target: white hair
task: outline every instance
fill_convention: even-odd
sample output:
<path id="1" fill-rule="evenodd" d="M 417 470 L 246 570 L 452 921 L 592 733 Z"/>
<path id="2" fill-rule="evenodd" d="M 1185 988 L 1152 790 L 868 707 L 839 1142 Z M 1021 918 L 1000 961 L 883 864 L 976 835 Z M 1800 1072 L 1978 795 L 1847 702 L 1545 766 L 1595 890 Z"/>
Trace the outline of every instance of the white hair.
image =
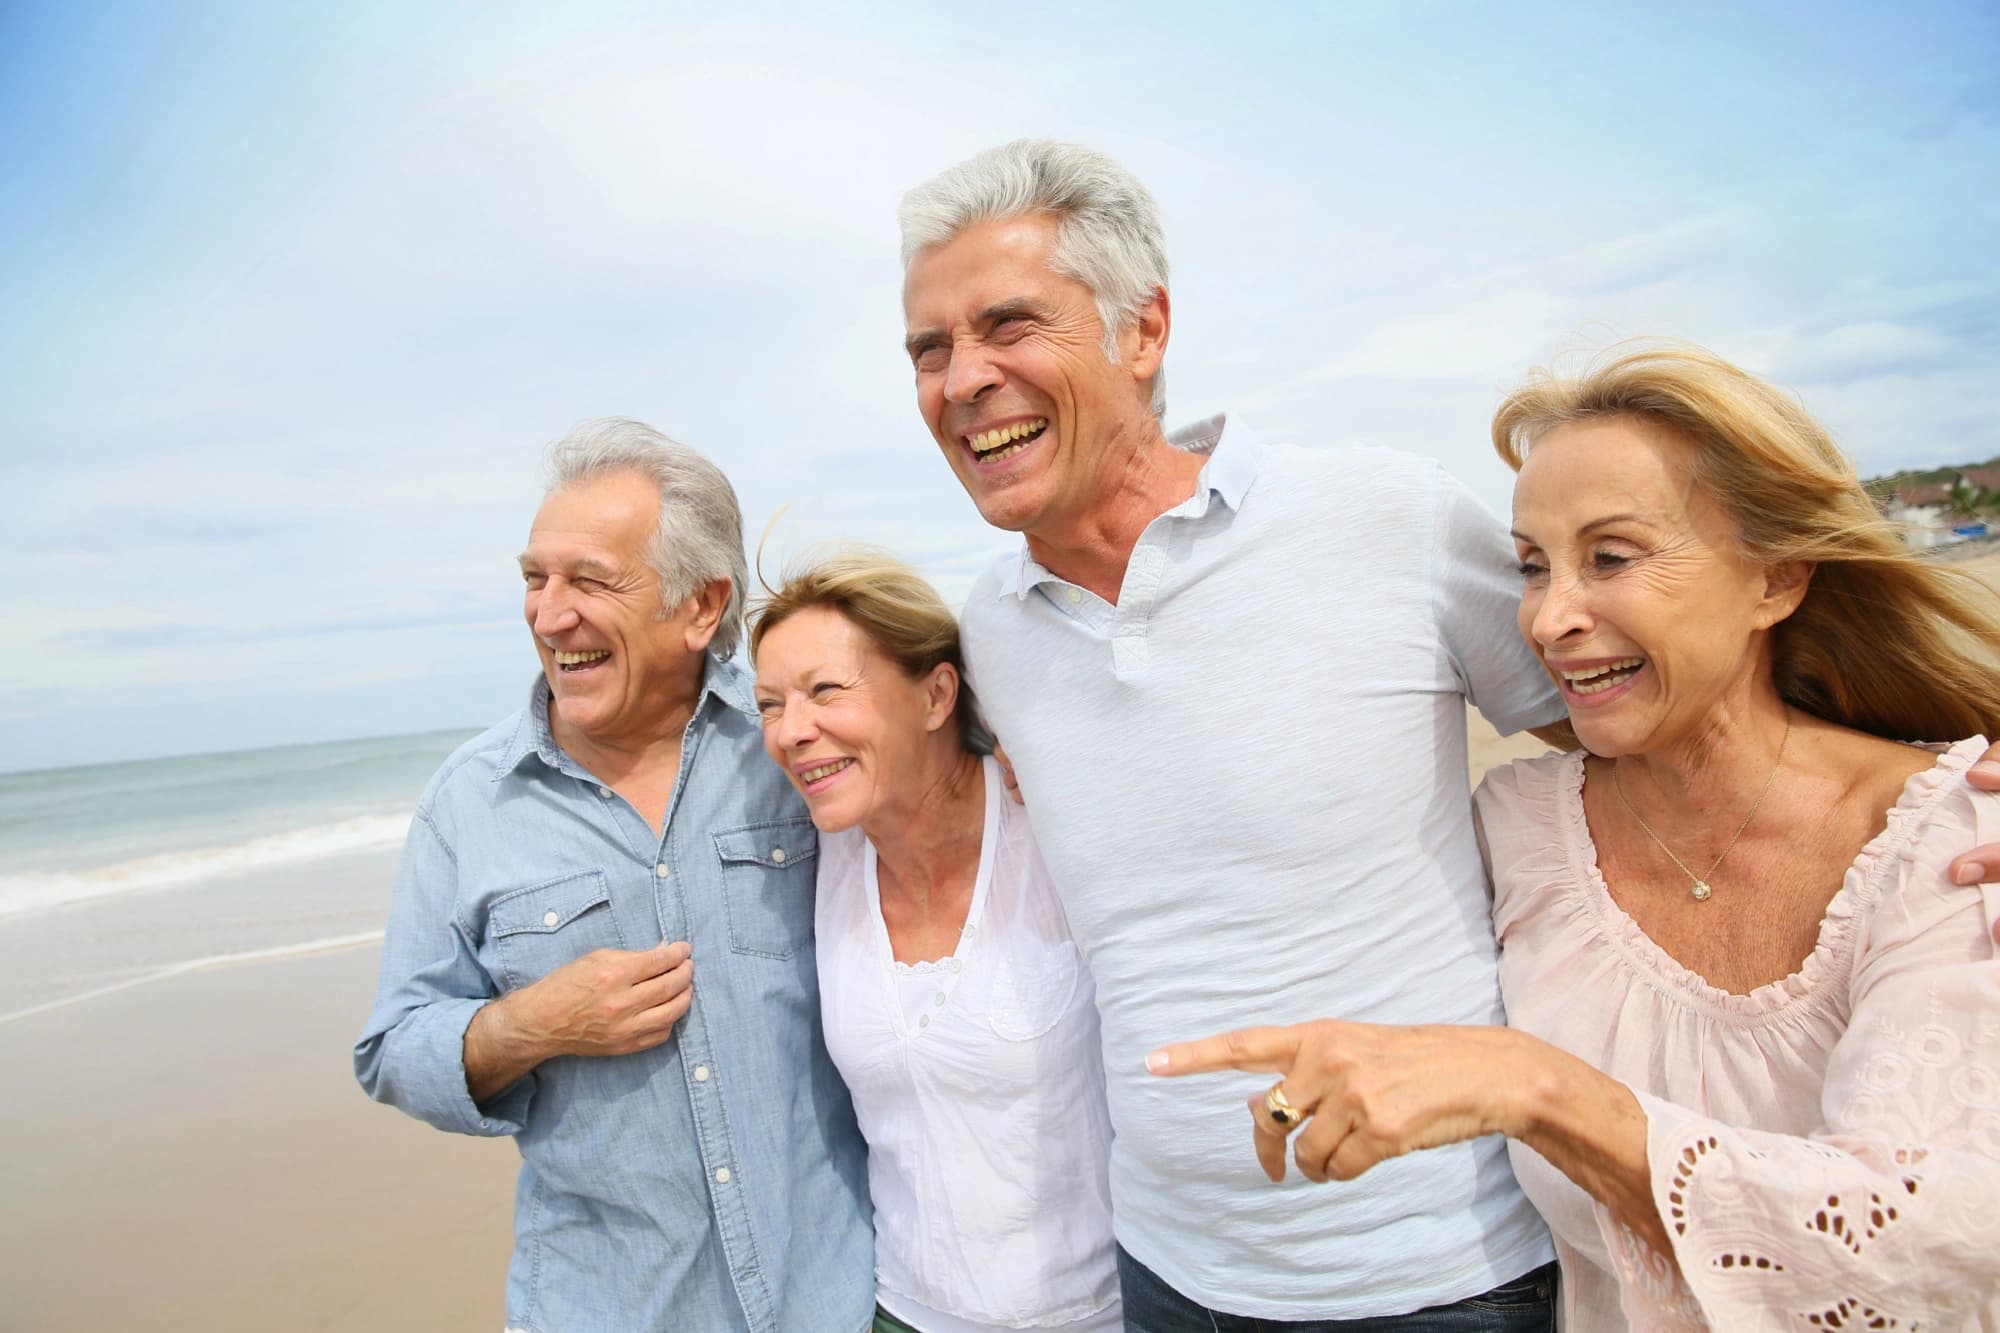
<path id="1" fill-rule="evenodd" d="M 633 419 L 605 418 L 580 424 L 548 448 L 546 492 L 550 493 L 612 473 L 632 471 L 656 483 L 659 494 L 659 515 L 649 563 L 659 576 L 663 617 L 681 605 L 702 585 L 722 578 L 730 581 L 730 594 L 709 649 L 724 660 L 733 656 L 742 638 L 744 601 L 748 574 L 739 504 L 730 482 L 715 464 L 696 451 Z"/>
<path id="2" fill-rule="evenodd" d="M 1165 290 L 1169 273 L 1158 203 L 1135 177 L 1111 158 L 1095 150 L 1047 139 L 1022 139 L 985 151 L 907 192 L 898 211 L 904 268 L 923 249 L 944 243 L 974 224 L 1047 212 L 1058 217 L 1057 239 L 1048 261 L 1051 270 L 1084 283 L 1092 291 L 1103 328 L 1105 355 L 1116 363 L 1118 336 L 1130 327 L 1155 290 Z M 1166 412 L 1163 369 L 1152 380 L 1152 407 L 1157 416 Z"/>

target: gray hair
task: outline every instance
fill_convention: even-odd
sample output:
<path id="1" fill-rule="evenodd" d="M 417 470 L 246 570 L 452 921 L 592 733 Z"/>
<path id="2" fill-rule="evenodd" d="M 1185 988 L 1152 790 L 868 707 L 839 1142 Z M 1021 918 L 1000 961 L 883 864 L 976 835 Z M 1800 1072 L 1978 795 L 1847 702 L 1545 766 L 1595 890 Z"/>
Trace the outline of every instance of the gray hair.
<path id="1" fill-rule="evenodd" d="M 649 563 L 659 576 L 663 616 L 681 605 L 702 585 L 722 578 L 730 581 L 730 595 L 709 649 L 724 660 L 733 656 L 742 639 L 744 602 L 748 573 L 739 503 L 730 482 L 715 464 L 696 451 L 633 419 L 605 418 L 580 424 L 548 448 L 547 494 L 612 473 L 632 471 L 656 483 L 659 494 L 659 517 Z"/>
<path id="2" fill-rule="evenodd" d="M 907 192 L 898 211 L 905 269 L 920 250 L 944 243 L 974 224 L 1047 212 L 1058 216 L 1057 238 L 1048 262 L 1052 271 L 1076 279 L 1091 289 L 1104 330 L 1104 353 L 1116 363 L 1118 336 L 1131 326 L 1155 289 L 1165 290 L 1169 274 L 1158 203 L 1135 177 L 1111 158 L 1095 150 L 1047 139 L 1022 139 L 985 151 Z M 1154 414 L 1165 416 L 1164 369 L 1151 382 Z"/>

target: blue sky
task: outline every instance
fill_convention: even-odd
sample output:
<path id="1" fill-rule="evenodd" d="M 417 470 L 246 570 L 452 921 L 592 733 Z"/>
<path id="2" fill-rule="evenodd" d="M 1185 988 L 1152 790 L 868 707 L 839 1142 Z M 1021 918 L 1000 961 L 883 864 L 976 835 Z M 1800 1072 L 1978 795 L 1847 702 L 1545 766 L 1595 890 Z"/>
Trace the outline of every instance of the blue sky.
<path id="1" fill-rule="evenodd" d="M 919 561 L 953 597 L 1008 539 L 983 527 L 921 428 L 902 355 L 894 202 L 909 185 L 989 144 L 1032 133 L 1093 143 L 1127 162 L 1162 200 L 1174 267 L 1170 421 L 1229 409 L 1302 444 L 1388 444 L 1441 458 L 1504 515 L 1509 479 L 1484 442 L 1493 403 L 1528 367 L 1638 333 L 1688 336 L 1792 386 L 1869 472 L 2000 455 L 2000 19 L 1990 4 L 1641 6 L 1356 4 L 1283 6 L 797 6 L 162 6 L 0 6 L 0 550 L 14 575 L 0 591 L 0 769 L 480 724 L 516 707 L 533 666 L 512 563 L 535 503 L 540 448 L 580 418 L 632 414 L 711 453 L 737 482 L 753 537 L 783 505 L 776 555 L 836 536 L 881 542 Z"/>

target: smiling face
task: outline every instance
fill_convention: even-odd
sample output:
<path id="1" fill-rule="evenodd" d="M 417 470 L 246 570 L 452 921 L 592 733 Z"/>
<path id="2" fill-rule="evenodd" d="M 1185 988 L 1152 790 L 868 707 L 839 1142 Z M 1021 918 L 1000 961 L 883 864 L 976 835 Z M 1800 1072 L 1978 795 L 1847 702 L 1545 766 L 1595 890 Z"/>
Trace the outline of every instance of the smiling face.
<path id="1" fill-rule="evenodd" d="M 567 731 L 599 746 L 647 741 L 677 701 L 700 686 L 701 653 L 713 631 L 695 597 L 670 613 L 662 613 L 660 580 L 646 558 L 658 526 L 659 492 L 652 481 L 634 472 L 611 472 L 549 494 L 537 515 L 520 562 L 526 588 L 524 608 L 552 695 L 551 722 L 561 743 Z"/>
<path id="2" fill-rule="evenodd" d="M 1054 537 L 1116 487 L 1122 440 L 1129 449 L 1158 433 L 1148 386 L 1165 350 L 1167 309 L 1161 293 L 1119 339 L 1120 361 L 1107 360 L 1094 295 L 1086 285 L 1048 268 L 1059 225 L 1054 215 L 1038 214 L 977 224 L 913 257 L 905 278 L 906 347 L 914 365 L 920 411 L 951 466 L 987 522 L 1002 529 Z"/>
<path id="3" fill-rule="evenodd" d="M 1789 568 L 1770 569 L 1744 558 L 1728 514 L 1693 485 L 1688 470 L 1693 448 L 1668 431 L 1640 419 L 1608 418 L 1558 426 L 1533 446 L 1519 474 L 1514 501 L 1514 533 L 1524 578 L 1519 627 L 1560 687 L 1579 740 L 1597 755 L 1646 754 L 1699 736 L 1724 707 L 1770 685 L 1768 630 L 1795 609 L 1805 587 Z"/>
<path id="4" fill-rule="evenodd" d="M 951 723 L 957 683 L 952 667 L 943 664 L 922 679 L 912 679 L 843 614 L 827 607 L 807 607 L 767 630 L 757 647 L 755 697 L 762 720 L 765 749 L 803 795 L 815 826 L 828 832 L 867 825 L 913 806 L 920 797 L 927 750 L 959 748 Z"/>

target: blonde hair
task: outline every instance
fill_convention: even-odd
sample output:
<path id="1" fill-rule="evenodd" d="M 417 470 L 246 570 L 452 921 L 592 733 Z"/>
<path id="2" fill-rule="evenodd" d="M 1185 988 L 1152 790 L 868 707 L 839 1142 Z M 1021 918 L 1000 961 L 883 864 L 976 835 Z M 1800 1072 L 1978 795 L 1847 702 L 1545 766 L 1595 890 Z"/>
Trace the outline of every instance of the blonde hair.
<path id="1" fill-rule="evenodd" d="M 965 671 L 958 625 L 946 602 L 917 570 L 880 549 L 853 546 L 822 553 L 784 571 L 781 586 L 756 600 L 751 609 L 749 641 L 753 662 L 766 634 L 792 616 L 811 608 L 826 608 L 839 613 L 912 680 L 920 680 L 941 664 L 951 664 L 959 678 L 954 717 L 962 745 L 981 754 L 991 750 L 991 736 L 980 717 Z"/>
<path id="2" fill-rule="evenodd" d="M 1731 515 L 1744 554 L 1761 563 L 1810 562 L 1815 568 L 1799 609 L 1772 631 L 1775 684 L 1785 701 L 1811 714 L 1869 733 L 1906 741 L 1946 741 L 1978 733 L 2000 736 L 2000 599 L 1973 575 L 1915 556 L 1865 492 L 1851 464 L 1820 425 L 1789 395 L 1701 348 L 1682 343 L 1621 344 L 1572 379 L 1539 369 L 1497 409 L 1491 431 L 1497 453 L 1518 472 L 1535 443 L 1560 424 L 1604 418 L 1635 417 L 1666 428 L 1693 448 L 1694 483 Z"/>

